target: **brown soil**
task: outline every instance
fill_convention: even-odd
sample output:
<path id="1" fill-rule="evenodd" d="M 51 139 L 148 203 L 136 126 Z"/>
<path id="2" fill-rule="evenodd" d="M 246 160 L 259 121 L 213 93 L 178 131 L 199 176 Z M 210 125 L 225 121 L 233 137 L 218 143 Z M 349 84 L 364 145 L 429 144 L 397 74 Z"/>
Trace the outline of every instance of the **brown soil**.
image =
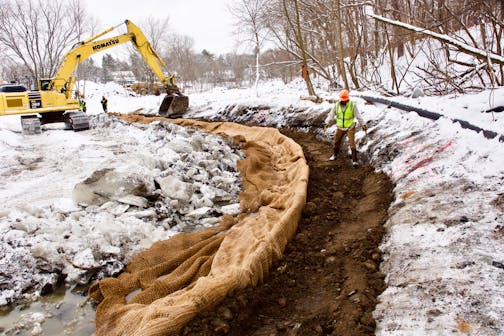
<path id="1" fill-rule="evenodd" d="M 331 152 L 330 144 L 317 140 L 313 134 L 284 130 L 283 133 L 294 139 L 303 147 L 310 169 L 307 203 L 295 237 L 287 245 L 283 259 L 274 264 L 269 276 L 261 286 L 241 290 L 230 295 L 217 307 L 196 317 L 183 331 L 182 335 L 234 335 L 238 336 L 255 335 L 304 335 L 374 335 L 375 323 L 372 314 L 377 302 L 377 296 L 385 289 L 384 276 L 378 269 L 382 257 L 378 246 L 384 234 L 383 224 L 387 217 L 387 210 L 392 199 L 392 184 L 386 175 L 374 172 L 371 167 L 352 168 L 347 158 L 340 157 L 337 161 L 326 161 Z"/>

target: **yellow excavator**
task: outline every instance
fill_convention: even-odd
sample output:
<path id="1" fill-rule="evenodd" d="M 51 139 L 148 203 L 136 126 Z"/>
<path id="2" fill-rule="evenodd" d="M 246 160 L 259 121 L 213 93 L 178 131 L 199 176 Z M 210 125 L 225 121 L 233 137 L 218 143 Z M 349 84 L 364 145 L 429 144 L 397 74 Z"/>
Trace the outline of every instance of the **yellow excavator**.
<path id="1" fill-rule="evenodd" d="M 78 90 L 73 91 L 76 78 L 72 75 L 79 65 L 92 55 L 117 46 L 127 42 L 131 42 L 166 89 L 166 94 L 159 109 L 159 115 L 169 117 L 179 117 L 188 109 L 189 99 L 180 90 L 175 83 L 173 75 L 165 75 L 162 68 L 165 67 L 165 63 L 152 47 L 143 33 L 132 21 L 126 20 L 127 33 L 109 38 L 96 40 L 117 28 L 118 26 L 112 27 L 82 42 L 78 42 L 65 56 L 57 72 L 53 78 L 36 79 L 36 86 L 32 91 L 28 91 L 24 86 L 16 84 L 0 84 L 0 115 L 21 115 L 21 122 L 23 133 L 30 134 L 40 133 L 42 124 L 58 122 L 64 122 L 67 128 L 77 131 L 89 128 L 89 119 L 83 108 L 83 99 Z"/>

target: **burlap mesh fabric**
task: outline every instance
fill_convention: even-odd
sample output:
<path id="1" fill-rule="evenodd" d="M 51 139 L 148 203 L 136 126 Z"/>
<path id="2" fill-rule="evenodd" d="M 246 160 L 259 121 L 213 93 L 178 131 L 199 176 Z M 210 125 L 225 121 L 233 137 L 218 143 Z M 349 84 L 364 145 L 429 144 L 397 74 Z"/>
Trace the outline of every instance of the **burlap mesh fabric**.
<path id="1" fill-rule="evenodd" d="M 90 290 L 90 296 L 99 302 L 96 313 L 96 335 L 176 335 L 196 314 L 217 304 L 231 291 L 260 283 L 267 274 L 272 262 L 281 256 L 288 240 L 294 235 L 305 202 L 308 179 L 308 168 L 301 148 L 292 140 L 282 135 L 275 129 L 270 128 L 248 127 L 232 123 L 208 123 L 189 120 L 170 120 L 180 125 L 197 127 L 239 141 L 247 158 L 237 163 L 243 180 L 243 190 L 240 196 L 241 214 L 235 217 L 225 216 L 218 227 L 189 234 L 180 234 L 168 240 L 155 243 L 151 248 L 135 256 L 122 274 L 117 278 L 108 278 L 94 284 Z M 117 116 L 134 122 L 150 122 L 161 118 L 150 118 L 134 115 Z"/>

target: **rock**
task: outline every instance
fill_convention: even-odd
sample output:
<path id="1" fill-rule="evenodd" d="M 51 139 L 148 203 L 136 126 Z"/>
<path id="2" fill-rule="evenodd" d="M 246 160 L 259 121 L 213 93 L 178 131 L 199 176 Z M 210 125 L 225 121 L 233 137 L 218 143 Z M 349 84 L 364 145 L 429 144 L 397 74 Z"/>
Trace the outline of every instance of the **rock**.
<path id="1" fill-rule="evenodd" d="M 415 98 L 424 97 L 425 95 L 422 89 L 417 87 L 415 87 L 411 95 L 411 98 Z"/>
<path id="2" fill-rule="evenodd" d="M 149 179 L 148 174 L 142 174 L 140 168 L 138 173 L 120 172 L 113 169 L 102 169 L 94 172 L 91 177 L 76 185 L 73 190 L 72 195 L 73 200 L 77 203 L 88 205 L 101 205 L 108 201 L 120 198 L 129 195 L 147 195 L 155 190 L 153 182 Z"/>
<path id="3" fill-rule="evenodd" d="M 372 272 L 376 272 L 377 268 L 376 264 L 371 260 L 366 260 L 368 261 L 364 262 L 364 266 L 370 271 Z"/>
<path id="4" fill-rule="evenodd" d="M 227 323 L 220 319 L 215 319 L 211 321 L 211 325 L 213 326 L 213 331 L 218 334 L 221 335 L 223 335 L 229 333 L 230 329 L 229 325 Z"/>
<path id="5" fill-rule="evenodd" d="M 219 316 L 223 319 L 227 321 L 229 321 L 233 319 L 233 315 L 232 311 L 229 308 L 225 307 L 221 307 L 218 312 Z"/>
<path id="6" fill-rule="evenodd" d="M 285 307 L 287 304 L 287 299 L 284 297 L 280 297 L 282 298 L 279 298 L 277 302 L 278 302 L 278 303 L 281 307 Z"/>
<path id="7" fill-rule="evenodd" d="M 187 202 L 191 197 L 192 192 L 191 187 L 189 184 L 182 181 L 174 176 L 165 176 L 167 177 L 156 179 L 159 184 L 162 191 L 165 196 L 171 199 L 175 199 L 183 202 Z"/>
<path id="8" fill-rule="evenodd" d="M 328 257 L 327 257 L 325 261 L 326 261 L 327 264 L 332 264 L 336 261 L 336 257 L 332 256 Z"/>
<path id="9" fill-rule="evenodd" d="M 373 253 L 371 257 L 372 260 L 376 262 L 380 260 L 381 258 L 380 254 L 378 253 Z"/>
<path id="10" fill-rule="evenodd" d="M 311 216 L 312 215 L 316 212 L 317 206 L 314 202 L 307 202 L 303 210 L 303 214 L 307 216 Z"/>
<path id="11" fill-rule="evenodd" d="M 138 196 L 132 195 L 127 195 L 117 199 L 117 201 L 122 203 L 139 207 L 143 208 L 147 208 L 148 206 L 148 201 L 146 198 Z"/>

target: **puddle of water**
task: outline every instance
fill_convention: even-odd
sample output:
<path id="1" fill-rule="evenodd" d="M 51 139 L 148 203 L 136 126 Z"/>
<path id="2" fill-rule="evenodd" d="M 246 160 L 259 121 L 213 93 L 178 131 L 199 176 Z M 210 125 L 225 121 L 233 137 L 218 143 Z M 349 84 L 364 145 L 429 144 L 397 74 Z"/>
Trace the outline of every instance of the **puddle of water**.
<path id="1" fill-rule="evenodd" d="M 61 335 L 84 336 L 90 336 L 94 334 L 95 330 L 94 320 L 95 316 L 95 311 L 92 304 L 89 300 L 85 290 L 81 289 L 75 289 L 69 290 L 63 287 L 51 294 L 42 297 L 38 300 L 30 304 L 19 306 L 9 311 L 0 311 L 0 334 L 7 336 L 15 335 L 18 336 L 48 336 Z"/>

